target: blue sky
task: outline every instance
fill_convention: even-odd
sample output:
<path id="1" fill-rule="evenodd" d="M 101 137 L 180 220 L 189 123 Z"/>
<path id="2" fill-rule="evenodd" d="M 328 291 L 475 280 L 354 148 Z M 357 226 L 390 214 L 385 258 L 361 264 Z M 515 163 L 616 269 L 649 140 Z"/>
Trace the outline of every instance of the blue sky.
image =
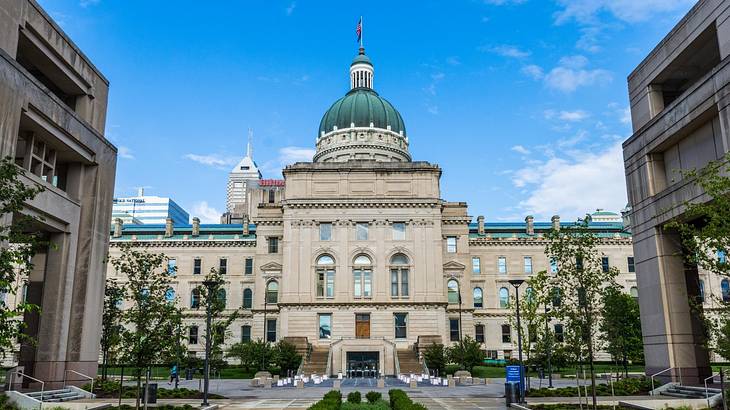
<path id="1" fill-rule="evenodd" d="M 555 213 L 571 220 L 596 207 L 619 211 L 627 202 L 620 144 L 631 133 L 625 77 L 695 3 L 688 0 L 496 0 L 327 2 L 323 1 L 250 1 L 38 0 L 111 82 L 106 134 L 119 148 L 116 185 L 117 196 L 131 195 L 142 185 L 150 195 L 170 196 L 193 215 L 212 222 L 224 208 L 227 173 L 245 152 L 248 127 L 254 129 L 255 158 L 267 178 L 281 177 L 280 169 L 288 163 L 311 159 L 319 122 L 328 107 L 348 90 L 348 65 L 356 53 L 355 24 L 364 15 L 364 45 L 375 66 L 375 89 L 398 108 L 406 122 L 413 159 L 434 162 L 443 167 L 442 197 L 449 201 L 468 201 L 471 215 L 485 215 L 488 220 L 522 220 L 528 213 L 543 221 Z"/>

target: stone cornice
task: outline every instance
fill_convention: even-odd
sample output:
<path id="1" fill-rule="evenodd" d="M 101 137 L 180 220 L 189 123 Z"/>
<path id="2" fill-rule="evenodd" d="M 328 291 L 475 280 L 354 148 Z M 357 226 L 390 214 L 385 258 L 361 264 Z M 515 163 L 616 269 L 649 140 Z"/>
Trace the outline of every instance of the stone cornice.
<path id="1" fill-rule="evenodd" d="M 437 208 L 441 206 L 441 199 L 429 198 L 399 199 L 388 200 L 376 199 L 370 200 L 366 199 L 338 200 L 305 198 L 307 199 L 286 200 L 282 202 L 282 206 L 286 209 L 334 208 L 430 208 Z"/>
<path id="2" fill-rule="evenodd" d="M 394 300 L 385 302 L 366 301 L 358 302 L 328 302 L 322 301 L 298 303 L 278 303 L 279 309 L 294 310 L 308 310 L 314 308 L 335 308 L 342 309 L 365 308 L 371 308 L 379 310 L 389 310 L 401 308 L 413 308 L 423 310 L 442 309 L 447 307 L 448 303 L 444 302 L 433 302 L 413 301 Z"/>
<path id="3" fill-rule="evenodd" d="M 118 248 L 124 245 L 130 245 L 134 247 L 184 247 L 255 247 L 257 240 L 233 240 L 229 239 L 211 240 L 186 240 L 182 239 L 154 240 L 139 239 L 131 240 L 118 240 L 112 238 L 108 246 Z"/>
<path id="4" fill-rule="evenodd" d="M 469 247 L 487 247 L 510 246 L 545 246 L 549 240 L 542 238 L 475 238 L 477 239 L 469 238 Z M 631 238 L 599 238 L 599 244 L 602 245 L 628 246 L 632 245 L 633 242 Z"/>

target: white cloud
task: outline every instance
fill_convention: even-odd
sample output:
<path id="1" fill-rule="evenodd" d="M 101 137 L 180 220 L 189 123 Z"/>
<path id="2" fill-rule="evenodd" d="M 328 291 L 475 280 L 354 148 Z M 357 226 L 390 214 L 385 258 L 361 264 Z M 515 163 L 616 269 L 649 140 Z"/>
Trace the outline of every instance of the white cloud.
<path id="1" fill-rule="evenodd" d="M 609 71 L 602 69 L 590 69 L 586 68 L 589 62 L 585 56 L 578 55 L 562 57 L 556 67 L 547 72 L 541 67 L 534 65 L 529 65 L 522 68 L 522 73 L 535 80 L 542 80 L 548 88 L 566 93 L 570 93 L 581 87 L 606 84 L 612 81 L 612 76 Z"/>
<path id="2" fill-rule="evenodd" d="M 117 147 L 118 151 L 118 156 L 125 159 L 135 159 L 131 149 L 125 146 L 119 146 Z"/>
<path id="3" fill-rule="evenodd" d="M 553 120 L 554 119 L 571 122 L 577 122 L 582 121 L 590 117 L 590 115 L 588 112 L 581 110 L 570 111 L 566 111 L 544 110 L 544 117 L 549 120 Z"/>
<path id="4" fill-rule="evenodd" d="M 632 121 L 630 107 L 626 107 L 620 110 L 620 122 L 623 124 L 631 124 Z"/>
<path id="5" fill-rule="evenodd" d="M 597 22 L 601 13 L 609 13 L 619 20 L 631 23 L 646 21 L 660 14 L 683 12 L 694 4 L 697 0 L 556 0 L 562 8 L 555 16 L 556 23 L 561 24 L 573 20 L 583 24 L 591 24 Z"/>
<path id="6" fill-rule="evenodd" d="M 537 165 L 528 166 L 516 171 L 512 178 L 513 186 L 527 190 L 527 198 L 520 201 L 519 206 L 523 211 L 545 220 L 555 213 L 568 220 L 584 216 L 586 212 L 598 208 L 613 209 L 617 210 L 623 208 L 627 202 L 621 142 L 617 142 L 606 150 L 597 152 L 587 151 L 576 153 L 568 158 L 553 157 Z"/>
<path id="7" fill-rule="evenodd" d="M 493 47 L 481 47 L 480 49 L 483 51 L 489 51 L 505 57 L 515 58 L 520 59 L 528 57 L 532 54 L 530 51 L 519 49 L 521 48 L 511 45 L 501 45 Z"/>
<path id="8" fill-rule="evenodd" d="M 512 147 L 511 146 L 511 150 L 521 154 L 526 155 L 530 153 L 530 152 L 528 149 L 521 145 L 516 145 Z"/>
<path id="9" fill-rule="evenodd" d="M 278 160 L 282 167 L 291 164 L 298 162 L 311 162 L 316 151 L 314 149 L 301 147 L 291 146 L 287 146 L 289 147 L 284 147 L 279 150 L 279 155 Z"/>
<path id="10" fill-rule="evenodd" d="M 524 3 L 528 0 L 484 0 L 484 3 L 487 4 L 500 6 L 505 5 L 515 4 L 515 5 Z"/>
<path id="11" fill-rule="evenodd" d="M 524 67 L 521 69 L 522 73 L 526 75 L 534 80 L 539 80 L 544 78 L 545 74 L 544 75 L 544 71 L 540 66 L 534 65 L 528 65 Z"/>
<path id="12" fill-rule="evenodd" d="M 220 219 L 221 213 L 217 210 L 209 205 L 207 201 L 201 201 L 194 204 L 192 209 L 192 213 L 191 217 L 199 217 L 202 223 L 220 223 Z"/>
<path id="13" fill-rule="evenodd" d="M 287 16 L 291 16 L 293 13 L 296 7 L 296 2 L 292 2 L 289 6 L 285 8 L 285 12 Z"/>
<path id="14" fill-rule="evenodd" d="M 192 154 L 187 154 L 183 157 L 185 158 L 201 164 L 218 168 L 226 168 L 234 165 L 238 163 L 238 159 L 233 157 L 226 157 L 215 154 L 204 155 Z"/>
<path id="15" fill-rule="evenodd" d="M 101 2 L 99 1 L 101 0 L 80 0 L 79 4 L 82 8 L 86 8 L 86 7 L 95 5 Z"/>

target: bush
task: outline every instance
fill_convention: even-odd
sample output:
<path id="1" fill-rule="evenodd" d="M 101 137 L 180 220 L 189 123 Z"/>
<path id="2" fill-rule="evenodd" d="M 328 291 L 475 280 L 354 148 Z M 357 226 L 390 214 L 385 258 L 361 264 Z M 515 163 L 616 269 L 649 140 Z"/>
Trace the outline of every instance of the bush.
<path id="1" fill-rule="evenodd" d="M 456 364 L 450 364 L 445 366 L 445 375 L 453 375 L 456 371 L 460 370 L 460 365 Z"/>
<path id="2" fill-rule="evenodd" d="M 429 370 L 442 376 L 444 373 L 446 362 L 446 357 L 444 345 L 440 344 L 433 343 L 425 349 L 424 354 L 424 359 Z"/>
<path id="3" fill-rule="evenodd" d="M 471 371 L 473 367 L 482 364 L 485 357 L 485 353 L 481 348 L 481 344 L 473 339 L 468 335 L 447 350 L 447 356 L 450 362 L 461 366 L 461 369 Z"/>
<path id="4" fill-rule="evenodd" d="M 339 391 L 333 390 L 324 395 L 323 399 L 311 406 L 308 410 L 340 410 L 342 405 L 342 396 Z"/>
<path id="5" fill-rule="evenodd" d="M 390 410 L 388 403 L 382 400 L 371 403 L 360 403 L 356 404 L 347 402 L 343 403 L 340 409 L 343 410 Z"/>
<path id="6" fill-rule="evenodd" d="M 366 394 L 366 398 L 368 402 L 372 404 L 373 403 L 380 401 L 382 398 L 382 394 L 378 392 L 371 391 Z"/>
<path id="7" fill-rule="evenodd" d="M 389 390 L 390 406 L 392 410 L 427 410 L 425 406 L 414 402 L 408 397 L 406 393 L 401 390 L 397 389 Z"/>
<path id="8" fill-rule="evenodd" d="M 347 397 L 347 401 L 350 403 L 354 403 L 356 404 L 361 403 L 361 393 L 358 391 L 354 391 L 350 393 L 349 393 Z"/>
<path id="9" fill-rule="evenodd" d="M 298 354 L 295 345 L 283 340 L 276 344 L 274 348 L 276 364 L 278 368 L 278 372 L 271 371 L 272 374 L 278 374 L 285 377 L 289 372 L 296 373 L 302 361 L 302 356 Z"/>
<path id="10" fill-rule="evenodd" d="M 646 395 L 651 389 L 651 380 L 644 377 L 640 378 L 630 378 L 619 380 L 613 384 L 613 394 L 617 396 Z M 576 387 L 565 387 L 552 390 L 547 388 L 537 389 L 531 389 L 525 394 L 529 397 L 578 397 L 578 392 Z M 610 384 L 596 384 L 596 396 L 611 396 L 612 392 Z M 589 385 L 588 389 L 589 395 L 591 394 Z"/>

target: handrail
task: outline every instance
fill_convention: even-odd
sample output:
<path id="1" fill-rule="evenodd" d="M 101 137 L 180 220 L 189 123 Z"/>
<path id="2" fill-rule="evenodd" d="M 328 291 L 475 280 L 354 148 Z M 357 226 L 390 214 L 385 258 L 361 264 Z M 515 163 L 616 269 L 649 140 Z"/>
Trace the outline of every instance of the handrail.
<path id="1" fill-rule="evenodd" d="M 80 376 L 89 380 L 91 380 L 91 385 L 90 392 L 93 396 L 94 378 L 91 377 L 87 375 L 70 369 L 66 369 L 64 373 L 64 376 L 63 385 L 65 389 L 67 385 L 67 377 L 68 372 L 70 372 Z"/>
<path id="2" fill-rule="evenodd" d="M 710 407 L 709 392 L 707 380 L 713 379 L 713 385 L 714 383 L 714 378 L 721 375 L 721 373 L 725 373 L 726 372 L 730 369 L 723 369 L 723 370 L 704 379 L 705 394 L 708 406 L 708 408 Z"/>
<path id="3" fill-rule="evenodd" d="M 391 345 L 393 349 L 394 359 L 394 366 L 395 374 L 397 377 L 400 373 L 400 368 L 398 354 L 397 344 L 394 342 L 383 337 L 383 341 L 390 344 Z M 383 369 L 381 369 L 381 374 L 383 374 Z"/>
<path id="4" fill-rule="evenodd" d="M 14 379 L 11 377 L 15 374 L 22 376 L 20 377 L 22 378 L 27 377 L 32 380 L 41 383 L 41 387 L 40 402 L 39 409 L 42 409 L 43 400 L 44 392 L 44 388 L 45 382 L 28 375 L 21 371 L 15 371 L 10 373 L 11 380 L 10 382 L 10 386 L 9 386 L 12 390 L 12 386 Z"/>
<path id="5" fill-rule="evenodd" d="M 655 386 L 654 382 L 654 378 L 659 375 L 667 372 L 671 370 L 676 369 L 680 371 L 678 372 L 679 378 L 679 384 L 682 385 L 682 379 L 681 368 L 675 367 L 671 367 L 654 374 L 650 376 L 651 378 L 651 384 L 652 388 L 651 395 L 655 394 L 654 393 Z"/>

